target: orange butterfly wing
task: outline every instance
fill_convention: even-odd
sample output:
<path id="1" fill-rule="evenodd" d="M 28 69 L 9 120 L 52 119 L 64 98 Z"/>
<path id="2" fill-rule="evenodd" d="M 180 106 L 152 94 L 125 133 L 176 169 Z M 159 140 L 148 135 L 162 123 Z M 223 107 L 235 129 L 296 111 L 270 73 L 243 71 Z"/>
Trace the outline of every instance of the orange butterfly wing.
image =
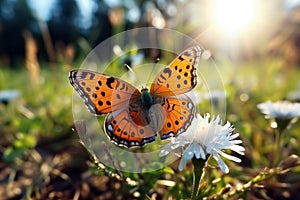
<path id="1" fill-rule="evenodd" d="M 140 103 L 140 91 L 133 86 L 126 82 L 116 78 L 95 72 L 86 70 L 72 70 L 69 75 L 69 79 L 71 84 L 82 99 L 91 113 L 98 115 L 109 113 L 105 120 L 105 130 L 110 139 L 120 145 L 129 147 L 134 146 L 141 146 L 154 140 L 156 135 L 152 128 L 148 124 L 147 117 Z"/>
<path id="2" fill-rule="evenodd" d="M 173 97 L 169 97 L 165 98 L 165 102 L 162 105 L 166 112 L 166 119 L 164 124 L 161 130 L 159 131 L 161 139 L 165 139 L 176 135 L 187 129 L 194 117 L 195 109 L 194 105 L 192 101 L 188 96 L 184 95 L 180 95 L 180 96 Z"/>
<path id="3" fill-rule="evenodd" d="M 139 100 L 141 93 L 133 86 L 126 82 L 116 78 L 95 72 L 87 70 L 72 70 L 69 75 L 69 79 L 71 84 L 83 100 L 90 112 L 94 114 L 99 115 L 109 113 L 116 110 L 124 108 L 124 105 L 128 105 Z"/>
<path id="4" fill-rule="evenodd" d="M 157 132 L 159 132 L 162 140 L 175 135 L 184 130 L 189 126 L 194 115 L 195 109 L 193 103 L 190 98 L 183 94 L 194 88 L 197 83 L 196 67 L 197 67 L 201 52 L 201 47 L 194 47 L 185 51 L 175 59 L 163 70 L 159 74 L 151 86 L 150 93 L 158 104 L 160 108 L 154 107 L 153 111 L 145 109 L 141 102 L 141 92 L 133 86 L 126 82 L 116 78 L 102 74 L 86 70 L 71 70 L 69 77 L 70 83 L 83 100 L 90 112 L 97 115 L 109 113 L 105 120 L 105 130 L 108 136 L 117 144 L 129 147 L 134 146 L 141 146 L 154 140 Z"/>
<path id="5" fill-rule="evenodd" d="M 166 113 L 166 119 L 164 124 L 162 128 L 159 132 L 162 139 L 165 139 L 169 137 L 174 136 L 185 130 L 190 125 L 195 113 L 195 108 L 192 100 L 187 96 L 183 94 L 188 92 L 196 86 L 197 82 L 197 76 L 196 69 L 198 65 L 202 50 L 199 46 L 195 46 L 183 52 L 176 58 L 165 68 L 157 75 L 157 77 L 151 85 L 150 92 L 153 96 L 158 97 L 164 97 L 164 102 L 162 105 Z"/>
<path id="6" fill-rule="evenodd" d="M 149 143 L 155 140 L 156 132 L 151 128 L 147 122 L 143 121 L 136 121 L 139 120 L 145 120 L 144 112 L 141 109 L 137 112 L 131 112 L 130 109 L 123 109 L 123 110 L 110 113 L 106 118 L 105 123 L 105 128 L 106 132 L 111 139 L 118 144 L 128 147 L 137 146 L 142 146 L 147 143 Z"/>
<path id="7" fill-rule="evenodd" d="M 150 89 L 150 93 L 156 96 L 172 96 L 185 93 L 191 90 L 196 86 L 197 82 L 197 76 L 196 69 L 198 65 L 202 50 L 199 46 L 195 46 L 183 52 L 176 58 L 165 68 L 160 72 L 152 84 Z"/>

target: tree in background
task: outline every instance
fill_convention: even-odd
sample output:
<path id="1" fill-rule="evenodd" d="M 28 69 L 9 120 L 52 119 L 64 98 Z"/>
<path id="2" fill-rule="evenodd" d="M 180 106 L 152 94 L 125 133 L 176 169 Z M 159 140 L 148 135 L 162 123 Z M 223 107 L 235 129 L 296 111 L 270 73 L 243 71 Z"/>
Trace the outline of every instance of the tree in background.
<path id="1" fill-rule="evenodd" d="M 0 0 L 0 58 L 2 62 L 11 66 L 15 67 L 17 64 L 17 60 L 24 57 L 25 52 L 24 43 L 24 39 L 23 35 L 24 31 L 28 30 L 32 30 L 34 26 L 35 20 L 29 7 L 26 0 L 13 1 L 9 0 Z"/>
<path id="2" fill-rule="evenodd" d="M 66 44 L 74 43 L 78 37 L 81 33 L 80 29 L 78 25 L 79 21 L 80 16 L 81 17 L 79 9 L 76 0 L 66 0 L 60 1 L 61 0 L 57 1 L 56 2 L 52 8 L 52 10 L 50 18 L 48 22 L 48 25 L 53 41 L 58 41 L 63 43 Z"/>
<path id="3" fill-rule="evenodd" d="M 65 0 L 61 1 L 59 0 L 55 2 L 55 3 L 52 9 L 51 15 L 49 20 L 47 24 L 48 24 L 50 34 L 58 55 L 62 55 L 63 57 L 68 56 L 68 52 L 73 51 L 73 54 L 75 53 L 74 47 L 77 43 L 79 38 L 82 37 L 82 31 L 79 25 L 80 21 L 81 14 L 76 0 Z"/>

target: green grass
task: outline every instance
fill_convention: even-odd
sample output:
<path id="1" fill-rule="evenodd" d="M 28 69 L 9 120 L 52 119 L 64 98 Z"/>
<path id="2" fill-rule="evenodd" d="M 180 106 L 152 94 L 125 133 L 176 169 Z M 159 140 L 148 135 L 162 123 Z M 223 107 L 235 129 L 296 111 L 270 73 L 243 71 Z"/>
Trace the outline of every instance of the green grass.
<path id="1" fill-rule="evenodd" d="M 15 89 L 20 90 L 21 96 L 5 105 L 0 103 L 0 135 L 2 139 L 1 150 L 3 165 L 11 169 L 11 173 L 6 177 L 9 184 L 0 186 L 6 190 L 10 184 L 15 185 L 18 179 L 13 172 L 24 174 L 23 167 L 26 163 L 34 163 L 38 166 L 49 165 L 49 172 L 45 174 L 39 171 L 40 177 L 39 181 L 19 186 L 22 190 L 21 197 L 29 199 L 43 196 L 44 187 L 50 186 L 54 176 L 66 180 L 72 180 L 71 171 L 86 166 L 87 157 L 79 158 L 71 152 L 77 149 L 83 156 L 88 154 L 78 143 L 78 137 L 73 131 L 72 98 L 73 90 L 68 81 L 68 74 L 69 68 L 58 66 L 56 71 L 44 66 L 40 73 L 40 84 L 35 87 L 31 85 L 27 69 L 11 70 L 7 68 L 0 68 L 0 90 Z M 217 194 L 221 194 L 227 184 L 231 185 L 233 192 L 237 185 L 242 185 L 252 180 L 258 183 L 251 185 L 243 191 L 236 191 L 231 198 L 249 198 L 249 194 L 261 199 L 264 192 L 275 198 L 280 198 L 282 193 L 287 192 L 293 196 L 299 194 L 299 187 L 293 184 L 300 181 L 300 169 L 296 164 L 288 168 L 290 172 L 279 175 L 267 170 L 272 166 L 271 161 L 274 156 L 274 146 L 275 130 L 269 127 L 269 123 L 257 108 L 257 104 L 267 100 L 279 100 L 286 99 L 287 93 L 293 90 L 300 90 L 299 86 L 300 68 L 288 68 L 277 58 L 267 58 L 259 60 L 234 64 L 227 60 L 220 60 L 217 68 L 228 96 L 226 102 L 226 119 L 234 125 L 241 138 L 246 149 L 246 156 L 240 156 L 244 162 L 239 164 L 226 161 L 230 169 L 230 173 L 226 175 L 222 174 L 219 170 L 211 167 L 206 168 L 206 175 L 201 186 L 201 195 L 211 197 Z M 117 194 L 129 197 L 134 197 L 138 194 L 145 198 L 155 193 L 164 198 L 170 197 L 174 199 L 189 198 L 192 187 L 192 173 L 193 169 L 191 163 L 182 172 L 178 172 L 176 163 L 159 171 L 141 174 L 124 173 L 104 166 L 98 168 L 91 164 L 90 167 L 91 177 L 108 177 L 108 183 L 121 183 L 120 187 L 109 186 L 107 190 L 116 191 Z M 281 152 L 281 161 L 293 154 L 300 155 L 300 136 L 299 131 L 300 125 L 297 121 L 293 126 L 284 133 L 284 147 Z M 208 102 L 203 101 L 198 105 L 199 111 L 202 116 L 207 110 Z M 68 163 L 69 169 L 46 159 L 53 159 L 57 156 L 63 162 Z M 287 189 L 273 186 L 280 183 L 292 184 Z M 64 153 L 72 158 L 65 159 L 61 157 Z M 72 197 L 77 190 L 73 188 L 69 197 Z M 198 70 L 210 70 L 201 65 Z M 259 174 L 262 169 L 266 169 L 264 176 Z M 209 160 L 210 165 L 215 166 L 214 160 Z M 82 185 L 83 180 L 79 178 L 77 184 Z M 196 88 L 200 92 L 204 90 L 202 86 Z M 99 196 L 106 192 L 100 188 Z M 44 148 L 44 144 L 48 145 L 46 154 Z M 79 173 L 84 173 L 87 169 L 83 168 Z M 271 193 L 278 189 L 280 194 Z M 265 189 L 261 189 L 257 184 L 263 185 Z M 170 186 L 168 180 L 175 184 Z M 119 70 L 114 65 L 113 70 Z M 199 85 L 203 84 L 199 79 Z M 40 156 L 40 160 L 35 158 Z M 65 177 L 65 173 L 70 176 Z M 255 180 L 253 178 L 258 175 Z"/>

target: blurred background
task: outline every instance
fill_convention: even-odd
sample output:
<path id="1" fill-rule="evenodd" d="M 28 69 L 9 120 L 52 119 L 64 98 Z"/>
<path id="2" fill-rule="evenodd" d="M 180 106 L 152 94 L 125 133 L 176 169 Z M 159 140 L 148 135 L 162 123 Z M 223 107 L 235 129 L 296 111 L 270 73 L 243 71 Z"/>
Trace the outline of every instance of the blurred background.
<path id="1" fill-rule="evenodd" d="M 182 174 L 183 178 L 176 180 L 174 188 L 170 185 L 157 186 L 155 177 L 173 180 L 174 173 L 167 174 L 158 172 L 154 175 L 132 174 L 113 176 L 109 170 L 105 169 L 99 172 L 91 163 L 88 153 L 79 143 L 78 135 L 73 132 L 72 97 L 73 91 L 67 78 L 69 70 L 79 67 L 89 52 L 101 42 L 120 32 L 135 28 L 151 26 L 157 28 L 157 35 L 165 28 L 176 30 L 193 38 L 209 51 L 213 62 L 217 66 L 225 88 L 227 104 L 227 117 L 240 133 L 246 147 L 246 156 L 240 166 L 231 166 L 233 177 L 228 177 L 228 182 L 235 183 L 246 182 L 246 176 L 249 180 L 257 174 L 257 170 L 267 167 L 272 156 L 273 131 L 266 120 L 257 112 L 256 105 L 262 101 L 288 99 L 295 101 L 300 101 L 300 0 L 154 0 L 4 0 L 0 0 L 0 182 L 0 196 L 9 199 L 110 199 L 114 197 L 132 199 L 147 195 L 153 199 L 166 199 L 179 191 L 188 192 L 187 182 L 192 181 L 191 174 L 187 172 Z M 283 176 L 280 181 L 288 183 L 290 187 L 279 187 L 276 182 L 266 182 L 263 189 L 258 189 L 244 194 L 243 198 L 258 199 L 291 199 L 299 197 L 299 169 L 296 176 Z M 300 133 L 293 129 L 285 142 L 290 145 L 282 151 L 285 155 L 300 154 Z M 161 56 L 161 52 L 143 51 L 143 58 L 154 60 Z M 126 176 L 139 183 L 134 186 L 123 181 Z M 163 42 L 148 34 L 145 39 L 159 43 Z M 107 49 L 112 58 L 119 56 L 113 50 Z M 205 105 L 199 107 L 202 115 L 206 109 Z M 208 70 L 201 66 L 199 71 Z"/>
<path id="2" fill-rule="evenodd" d="M 255 0 L 245 0 L 241 1 L 231 0 L 224 2 L 220 0 L 194 0 L 190 1 L 182 0 L 158 0 L 154 1 L 136 0 L 123 1 L 119 0 L 110 1 L 106 0 L 67 0 L 61 1 L 51 0 L 47 1 L 31 0 L 0 0 L 0 58 L 1 66 L 16 67 L 25 62 L 26 58 L 26 47 L 31 48 L 39 62 L 49 62 L 56 63 L 61 60 L 65 62 L 70 62 L 86 53 L 102 41 L 119 32 L 138 27 L 152 26 L 158 29 L 169 28 L 177 30 L 194 38 L 215 55 L 228 56 L 232 59 L 250 59 L 271 54 L 281 55 L 290 67 L 299 64 L 299 0 L 277 0 L 262 2 Z"/>

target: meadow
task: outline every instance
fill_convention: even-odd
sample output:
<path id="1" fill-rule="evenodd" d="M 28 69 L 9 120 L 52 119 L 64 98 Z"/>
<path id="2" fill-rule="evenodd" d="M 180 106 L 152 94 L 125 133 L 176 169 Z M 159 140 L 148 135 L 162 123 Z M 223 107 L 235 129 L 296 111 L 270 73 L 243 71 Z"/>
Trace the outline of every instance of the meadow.
<path id="1" fill-rule="evenodd" d="M 284 100 L 291 102 L 296 102 L 300 100 L 299 83 L 300 67 L 289 67 L 279 58 L 275 56 L 265 56 L 254 61 L 250 60 L 240 61 L 238 66 L 227 59 L 218 60 L 217 69 L 220 75 L 226 93 L 226 97 L 216 97 L 216 101 L 220 98 L 225 98 L 226 115 L 222 125 L 229 121 L 234 127 L 234 133 L 239 133 L 238 139 L 243 141 L 241 145 L 245 148 L 245 155 L 239 155 L 229 150 L 224 151 L 241 159 L 240 164 L 223 158 L 229 169 L 229 173 L 223 173 L 215 160 L 210 156 L 201 168 L 194 162 L 189 161 L 182 171 L 177 170 L 180 158 L 175 162 L 154 171 L 148 170 L 144 173 L 134 173 L 126 172 L 103 165 L 87 147 L 81 144 L 78 135 L 74 129 L 74 124 L 72 108 L 73 89 L 69 83 L 68 76 L 69 71 L 79 66 L 80 62 L 71 65 L 60 63 L 53 67 L 46 63 L 41 65 L 37 74 L 21 66 L 17 69 L 0 68 L 0 90 L 16 90 L 20 93 L 17 97 L 1 100 L 0 107 L 1 158 L 0 167 L 0 195 L 6 199 L 142 199 L 291 199 L 297 199 L 300 189 L 300 160 L 298 156 L 300 152 L 300 140 L 298 115 L 287 119 L 276 118 L 266 119 L 264 114 L 258 109 L 258 104 L 268 101 L 274 102 Z M 211 98 L 198 102 L 197 108 L 201 116 L 210 111 Z M 202 176 L 200 184 L 194 182 L 198 170 Z M 198 70 L 202 71 L 208 70 L 200 63 Z M 203 84 L 201 77 L 199 77 L 199 85 Z M 112 68 L 118 70 L 118 66 Z"/>

